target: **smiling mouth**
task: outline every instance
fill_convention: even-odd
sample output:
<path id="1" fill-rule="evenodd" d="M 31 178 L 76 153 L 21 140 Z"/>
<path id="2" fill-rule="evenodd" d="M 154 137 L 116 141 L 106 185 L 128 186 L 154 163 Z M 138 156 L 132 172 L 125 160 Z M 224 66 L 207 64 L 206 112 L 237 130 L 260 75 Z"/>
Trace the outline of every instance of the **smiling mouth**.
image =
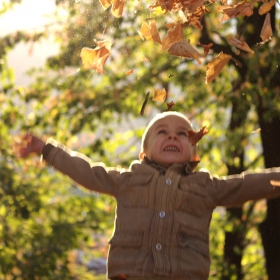
<path id="1" fill-rule="evenodd" d="M 165 147 L 163 151 L 172 152 L 180 152 L 180 151 L 177 147 L 173 146 L 169 146 Z"/>

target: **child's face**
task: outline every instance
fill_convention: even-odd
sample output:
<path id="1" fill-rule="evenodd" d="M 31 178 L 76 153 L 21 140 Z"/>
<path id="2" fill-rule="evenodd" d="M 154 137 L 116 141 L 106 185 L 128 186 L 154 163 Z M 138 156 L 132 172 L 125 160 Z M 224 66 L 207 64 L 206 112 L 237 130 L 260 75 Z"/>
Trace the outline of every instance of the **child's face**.
<path id="1" fill-rule="evenodd" d="M 151 128 L 147 136 L 148 138 L 146 147 L 144 148 L 144 152 L 140 154 L 140 160 L 146 155 L 147 158 L 152 161 L 160 164 L 167 167 L 174 163 L 184 163 L 190 161 L 191 157 L 191 145 L 188 139 L 188 131 L 190 128 L 187 122 L 181 118 L 176 116 L 167 116 L 155 122 Z"/>

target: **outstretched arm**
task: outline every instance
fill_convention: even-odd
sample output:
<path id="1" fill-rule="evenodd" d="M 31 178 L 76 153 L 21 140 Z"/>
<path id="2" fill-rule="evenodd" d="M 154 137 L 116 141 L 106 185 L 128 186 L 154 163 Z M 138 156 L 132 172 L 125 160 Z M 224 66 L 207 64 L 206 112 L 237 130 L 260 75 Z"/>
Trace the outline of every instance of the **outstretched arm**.
<path id="1" fill-rule="evenodd" d="M 19 157 L 24 158 L 28 157 L 29 155 L 33 153 L 41 155 L 43 147 L 45 146 L 45 142 L 41 139 L 29 133 L 25 135 L 18 141 L 14 141 L 13 146 L 14 151 Z"/>

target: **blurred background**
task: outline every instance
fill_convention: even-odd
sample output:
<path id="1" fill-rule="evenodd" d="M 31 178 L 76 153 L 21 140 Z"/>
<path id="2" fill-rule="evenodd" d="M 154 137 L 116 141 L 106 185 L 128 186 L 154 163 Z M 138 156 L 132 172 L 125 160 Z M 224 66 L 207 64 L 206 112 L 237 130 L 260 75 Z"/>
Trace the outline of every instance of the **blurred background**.
<path id="1" fill-rule="evenodd" d="M 174 56 L 161 51 L 161 46 L 149 40 L 142 40 L 138 33 L 143 23 L 155 18 L 161 40 L 167 35 L 166 24 L 173 24 L 183 18 L 174 11 L 168 14 L 149 9 L 152 1 L 127 1 L 122 16 L 118 18 L 113 16 L 110 8 L 104 10 L 98 0 L 1 0 L 0 5 L 0 227 L 0 279 L 106 279 L 106 263 L 107 245 L 113 230 L 115 202 L 111 197 L 85 191 L 68 179 L 48 167 L 35 155 L 25 160 L 16 158 L 11 145 L 28 131 L 46 139 L 52 137 L 73 149 L 85 154 L 94 161 L 102 161 L 108 166 L 122 166 L 128 168 L 132 161 L 138 158 L 141 139 L 145 126 L 156 113 L 167 110 L 169 103 L 174 102 L 172 109 L 186 114 L 192 121 L 196 130 L 206 125 L 210 132 L 199 142 L 200 168 L 207 169 L 213 174 L 220 176 L 271 167 L 280 166 L 280 56 L 279 3 L 275 1 L 246 1 L 252 4 L 252 16 L 241 14 L 223 22 L 218 2 L 205 1 L 204 9 L 197 8 L 193 24 L 185 24 L 184 36 L 203 54 L 202 44 L 214 43 L 207 56 L 201 57 L 201 66 L 196 60 Z M 212 266 L 209 279 L 280 279 L 280 205 L 279 200 L 249 202 L 241 207 L 228 209 L 218 208 L 213 213 L 210 236 Z M 105 73 L 99 73 L 94 69 L 84 69 L 80 55 L 82 48 L 96 48 L 97 42 L 105 40 L 112 43 L 111 53 L 104 66 Z M 205 84 L 207 66 L 221 51 L 233 57 L 211 83 Z M 272 38 L 264 43 L 260 37 L 265 17 L 268 12 L 271 19 Z M 251 53 L 239 49 L 229 43 L 228 39 L 230 35 L 243 39 L 255 53 Z M 163 102 L 153 100 L 152 96 L 156 89 L 166 89 L 166 98 Z M 143 114 L 139 114 L 148 91 L 150 94 Z M 266 14 L 260 14 L 259 7 L 266 3 Z"/>

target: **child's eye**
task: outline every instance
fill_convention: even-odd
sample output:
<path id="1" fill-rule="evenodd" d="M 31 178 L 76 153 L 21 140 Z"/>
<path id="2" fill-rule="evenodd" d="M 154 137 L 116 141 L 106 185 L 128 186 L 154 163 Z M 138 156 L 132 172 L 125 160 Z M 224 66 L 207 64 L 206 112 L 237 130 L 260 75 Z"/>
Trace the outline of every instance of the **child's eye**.
<path id="1" fill-rule="evenodd" d="M 180 131 L 178 134 L 178 135 L 187 136 L 187 132 L 183 131 Z"/>
<path id="2" fill-rule="evenodd" d="M 158 134 L 165 134 L 166 132 L 166 130 L 164 129 L 162 129 L 158 131 Z"/>

